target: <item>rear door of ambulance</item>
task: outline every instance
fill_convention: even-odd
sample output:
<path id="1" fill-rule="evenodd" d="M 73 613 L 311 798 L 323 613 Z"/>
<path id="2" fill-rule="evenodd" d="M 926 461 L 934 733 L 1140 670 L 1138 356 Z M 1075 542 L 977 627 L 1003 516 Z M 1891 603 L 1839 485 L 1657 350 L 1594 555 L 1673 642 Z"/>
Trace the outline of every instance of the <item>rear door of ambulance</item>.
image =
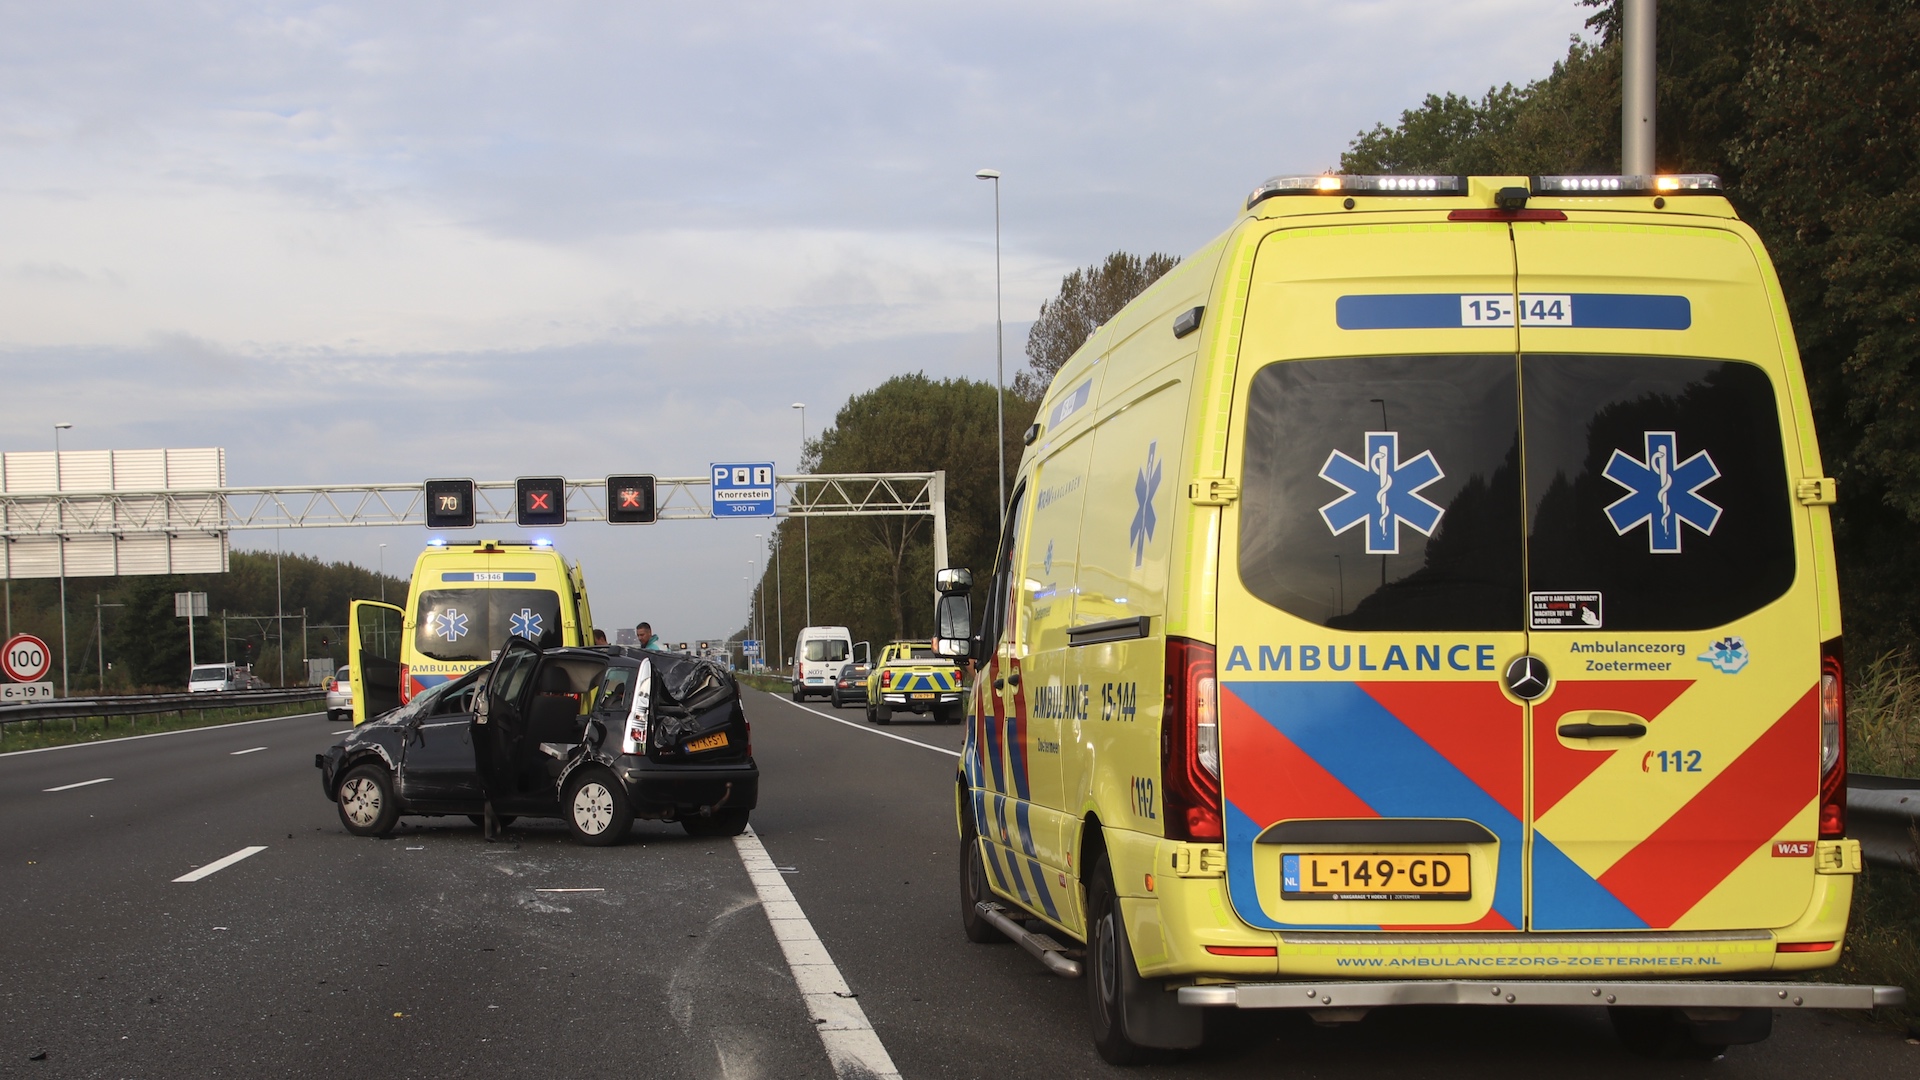
<path id="1" fill-rule="evenodd" d="M 1513 247 L 1504 222 L 1446 222 L 1443 211 L 1424 211 L 1392 223 L 1284 228 L 1261 239 L 1252 259 L 1236 372 L 1226 475 L 1240 477 L 1241 495 L 1223 516 L 1219 553 L 1217 647 L 1224 826 L 1229 897 L 1240 920 L 1264 928 L 1513 930 L 1525 927 L 1525 733 L 1523 705 L 1502 687 L 1503 670 L 1524 652 L 1524 543 Z"/>
<path id="2" fill-rule="evenodd" d="M 1813 889 L 1819 789 L 1818 613 L 1808 511 L 1794 501 L 1795 410 L 1777 331 L 1785 314 L 1771 309 L 1756 254 L 1740 234 L 1704 217 L 1648 224 L 1650 216 L 1573 211 L 1573 222 L 1515 222 L 1528 540 L 1530 647 L 1551 675 L 1550 689 L 1531 705 L 1532 810 L 1531 926 L 1540 930 L 1749 930 L 1787 925 L 1803 914 Z"/>

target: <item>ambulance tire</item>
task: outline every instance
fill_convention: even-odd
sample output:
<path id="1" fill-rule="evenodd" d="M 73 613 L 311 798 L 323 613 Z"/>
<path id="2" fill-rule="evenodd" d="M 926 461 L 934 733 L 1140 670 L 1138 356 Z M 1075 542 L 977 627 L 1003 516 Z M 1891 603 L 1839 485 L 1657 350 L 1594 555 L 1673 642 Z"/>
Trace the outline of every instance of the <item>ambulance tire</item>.
<path id="1" fill-rule="evenodd" d="M 994 900 L 987 881 L 987 872 L 978 835 L 974 825 L 965 787 L 959 787 L 962 835 L 959 865 L 959 887 L 962 927 L 968 941 L 978 944 L 1006 943 L 1010 941 L 1004 934 L 981 917 L 976 906 L 979 902 L 990 902 Z"/>
<path id="2" fill-rule="evenodd" d="M 1723 1055 L 1728 1045 L 1759 1042 L 1771 1035 L 1772 1011 L 1767 1009 L 1741 1009 L 1732 1020 L 1690 1021 L 1679 1009 L 1655 1007 L 1616 1007 L 1609 1007 L 1609 1017 L 1618 1040 L 1633 1053 L 1648 1058 L 1714 1060 Z"/>
<path id="3" fill-rule="evenodd" d="M 1089 936 L 1085 965 L 1093 1040 L 1098 1054 L 1112 1065 L 1131 1066 L 1165 1058 L 1163 1051 L 1199 1048 L 1205 1037 L 1204 1009 L 1179 1005 L 1174 994 L 1139 974 L 1116 897 L 1108 861 L 1103 855 L 1095 866 L 1088 897 Z"/>

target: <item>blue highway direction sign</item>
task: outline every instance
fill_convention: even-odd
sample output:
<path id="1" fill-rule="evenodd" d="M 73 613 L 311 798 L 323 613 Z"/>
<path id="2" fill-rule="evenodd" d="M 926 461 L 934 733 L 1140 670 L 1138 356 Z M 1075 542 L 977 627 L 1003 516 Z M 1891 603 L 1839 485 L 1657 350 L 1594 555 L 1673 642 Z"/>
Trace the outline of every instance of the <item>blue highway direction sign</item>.
<path id="1" fill-rule="evenodd" d="M 714 463 L 711 468 L 712 484 L 712 514 L 717 518 L 752 517 L 772 517 L 775 513 L 774 465 L 770 462 L 751 463 Z"/>

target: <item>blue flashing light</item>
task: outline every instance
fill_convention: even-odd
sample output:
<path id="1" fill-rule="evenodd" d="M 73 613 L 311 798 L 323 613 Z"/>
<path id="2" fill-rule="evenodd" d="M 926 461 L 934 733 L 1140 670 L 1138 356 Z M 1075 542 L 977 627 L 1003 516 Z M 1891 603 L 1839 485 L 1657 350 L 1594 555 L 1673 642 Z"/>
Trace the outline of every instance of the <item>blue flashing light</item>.
<path id="1" fill-rule="evenodd" d="M 541 537 L 534 540 L 534 545 L 540 547 L 552 547 L 552 542 L 549 538 Z"/>
<path id="2" fill-rule="evenodd" d="M 438 547 L 443 547 L 446 545 L 446 541 L 442 538 L 436 538 L 429 539 L 429 546 Z"/>

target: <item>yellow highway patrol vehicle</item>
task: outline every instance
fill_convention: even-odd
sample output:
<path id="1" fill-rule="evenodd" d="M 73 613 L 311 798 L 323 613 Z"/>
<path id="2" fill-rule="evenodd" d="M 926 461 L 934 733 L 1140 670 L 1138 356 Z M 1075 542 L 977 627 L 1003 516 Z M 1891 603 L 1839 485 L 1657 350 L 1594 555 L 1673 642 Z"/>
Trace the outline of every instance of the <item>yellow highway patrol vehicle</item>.
<path id="1" fill-rule="evenodd" d="M 1030 430 L 1000 547 L 965 639 L 967 572 L 943 572 L 943 650 L 979 659 L 957 789 L 963 926 L 974 941 L 1012 937 L 1062 975 L 1086 973 L 1093 1035 L 1109 1062 L 1200 1044 L 1206 1008 L 1304 1008 L 1326 1023 L 1396 1004 L 1609 1005 L 1621 1039 L 1644 1053 L 1703 1054 L 1766 1037 L 1774 1008 L 1864 1008 L 1903 1000 L 1902 990 L 1795 981 L 1838 960 L 1861 849 L 1846 833 L 1841 631 L 1829 513 L 1836 486 L 1823 470 L 1786 306 L 1768 256 L 1708 175 L 1645 177 L 1281 176 L 1254 190 L 1237 222 L 1104 324 L 1058 372 Z"/>
<path id="2" fill-rule="evenodd" d="M 938 655 L 932 641 L 895 642 L 886 646 L 878 662 L 869 673 L 866 684 L 867 718 L 870 723 L 888 724 L 899 711 L 931 716 L 936 723 L 959 723 L 965 716 L 963 699 L 965 688 L 961 674 L 954 661 Z"/>
<path id="3" fill-rule="evenodd" d="M 545 541 L 524 542 L 487 540 L 466 544 L 431 543 L 416 559 L 405 608 L 374 600 L 355 600 L 350 603 L 349 660 L 355 726 L 410 700 L 415 695 L 491 662 L 507 639 L 520 636 L 541 648 L 590 645 L 592 622 L 582 570 Z"/>

